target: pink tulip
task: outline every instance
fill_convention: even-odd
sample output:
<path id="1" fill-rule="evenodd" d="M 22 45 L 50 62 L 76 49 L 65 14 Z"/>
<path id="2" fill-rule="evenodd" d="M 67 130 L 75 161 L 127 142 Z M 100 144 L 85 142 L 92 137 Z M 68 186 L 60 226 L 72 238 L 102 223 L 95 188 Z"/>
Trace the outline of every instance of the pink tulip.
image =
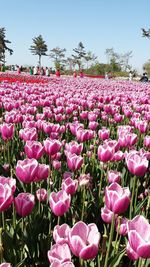
<path id="1" fill-rule="evenodd" d="M 124 159 L 124 153 L 123 152 L 119 150 L 120 151 L 115 152 L 112 159 L 110 160 L 113 161 L 120 161 Z"/>
<path id="2" fill-rule="evenodd" d="M 0 131 L 2 136 L 2 138 L 5 142 L 5 140 L 9 140 L 13 138 L 14 132 L 15 128 L 14 130 L 14 125 L 12 124 L 3 123 L 0 127 Z"/>
<path id="3" fill-rule="evenodd" d="M 48 259 L 51 264 L 56 263 L 61 263 L 59 264 L 65 263 L 69 261 L 70 263 L 71 259 L 71 254 L 68 244 L 64 243 L 65 244 L 56 244 L 51 247 L 51 250 L 48 251 Z"/>
<path id="4" fill-rule="evenodd" d="M 22 217 L 25 217 L 31 213 L 34 207 L 35 203 L 35 199 L 34 195 L 33 195 L 29 193 L 20 193 L 14 200 L 16 212 Z"/>
<path id="5" fill-rule="evenodd" d="M 47 199 L 48 194 L 47 193 L 46 189 L 42 188 L 41 188 L 36 191 L 36 195 L 37 199 L 41 202 L 45 202 Z"/>
<path id="6" fill-rule="evenodd" d="M 110 186 L 105 188 L 105 203 L 107 208 L 116 214 L 118 214 L 122 213 L 126 211 L 130 203 L 130 193 L 129 188 L 123 188 L 117 183 L 115 182 L 110 185 Z"/>
<path id="7" fill-rule="evenodd" d="M 28 158 L 30 159 L 32 158 L 37 159 L 41 158 L 44 153 L 44 148 L 40 142 L 36 141 L 27 141 L 24 147 L 25 152 Z"/>
<path id="8" fill-rule="evenodd" d="M 70 228 L 67 224 L 64 224 L 60 225 L 56 225 L 54 228 L 53 235 L 53 239 L 54 239 L 56 243 L 61 243 L 61 244 L 66 242 L 67 244 L 68 242 L 68 238 L 70 230 Z"/>
<path id="9" fill-rule="evenodd" d="M 97 116 L 98 115 L 93 112 L 89 112 L 88 115 L 88 120 L 91 121 L 89 122 L 96 121 L 97 117 Z"/>
<path id="10" fill-rule="evenodd" d="M 73 171 L 80 169 L 83 163 L 83 158 L 80 156 L 78 156 L 75 154 L 68 153 L 67 156 L 67 165 L 70 170 Z"/>
<path id="11" fill-rule="evenodd" d="M 2 185 L 7 184 L 9 185 L 11 189 L 13 194 L 14 194 L 14 193 L 16 189 L 16 179 L 12 179 L 14 178 L 0 176 L 0 184 L 4 184 Z"/>
<path id="12" fill-rule="evenodd" d="M 70 195 L 69 195 L 63 190 L 60 191 L 56 193 L 57 192 L 52 192 L 50 195 L 49 202 L 52 212 L 57 216 L 61 216 L 63 215 L 69 210 L 70 206 L 71 199 Z"/>
<path id="13" fill-rule="evenodd" d="M 127 235 L 127 225 L 128 219 L 126 218 L 120 218 L 120 225 L 118 225 L 118 223 L 119 217 L 116 221 L 116 231 L 118 231 L 120 235 L 124 236 Z"/>
<path id="14" fill-rule="evenodd" d="M 78 128 L 80 129 L 77 129 L 76 133 L 76 137 L 79 142 L 84 142 L 88 140 L 90 140 L 94 138 L 94 131 L 85 129 Z"/>
<path id="15" fill-rule="evenodd" d="M 108 182 L 111 183 L 115 182 L 120 183 L 121 177 L 121 173 L 117 171 L 113 170 L 109 170 L 107 176 L 108 174 Z"/>
<path id="16" fill-rule="evenodd" d="M 149 164 L 147 159 L 146 158 L 141 156 L 135 152 L 131 152 L 126 155 L 126 162 L 128 170 L 134 175 L 142 177 L 143 176 L 144 176 L 148 168 L 148 164 Z"/>
<path id="17" fill-rule="evenodd" d="M 49 138 L 48 138 L 43 142 L 44 144 L 45 152 L 50 156 L 51 156 L 59 152 L 61 148 L 62 145 L 61 142 L 55 139 L 53 140 Z"/>
<path id="18" fill-rule="evenodd" d="M 150 136 L 145 136 L 144 139 L 144 145 L 148 148 L 150 149 Z"/>
<path id="19" fill-rule="evenodd" d="M 92 184 L 92 179 L 94 179 L 90 176 L 89 172 L 88 174 L 81 174 L 78 178 L 79 186 L 90 186 L 91 182 Z"/>
<path id="20" fill-rule="evenodd" d="M 103 221 L 107 223 L 111 223 L 112 222 L 113 214 L 115 214 L 111 211 L 105 206 L 102 208 L 101 209 L 101 216 Z"/>
<path id="21" fill-rule="evenodd" d="M 137 127 L 141 134 L 144 133 L 146 133 L 148 130 L 148 125 L 147 121 L 138 120 L 137 123 Z"/>
<path id="22" fill-rule="evenodd" d="M 115 152 L 114 147 L 110 147 L 109 145 L 105 144 L 101 145 L 98 147 L 98 159 L 103 162 L 107 162 L 111 160 L 112 159 Z"/>
<path id="23" fill-rule="evenodd" d="M 17 163 L 16 170 L 16 175 L 19 180 L 25 183 L 29 183 L 33 182 L 36 178 L 38 173 L 38 164 L 37 160 L 33 159 L 27 159 L 23 160 L 19 160 Z"/>
<path id="24" fill-rule="evenodd" d="M 100 139 L 105 140 L 109 138 L 110 136 L 110 130 L 106 128 L 103 127 L 102 129 L 98 131 L 98 135 Z"/>
<path id="25" fill-rule="evenodd" d="M 74 136 L 76 135 L 76 131 L 79 129 L 83 129 L 84 127 L 84 125 L 79 123 L 80 122 L 74 122 L 69 124 L 69 128 L 71 132 Z"/>
<path id="26" fill-rule="evenodd" d="M 114 117 L 115 122 L 119 123 L 120 122 L 123 120 L 124 116 L 120 114 L 115 114 Z"/>
<path id="27" fill-rule="evenodd" d="M 80 155 L 83 149 L 83 144 L 79 144 L 75 141 L 73 141 L 69 143 L 66 143 L 65 148 L 66 151 L 71 153 L 72 154 Z"/>
<path id="28" fill-rule="evenodd" d="M 8 183 L 2 184 L 0 182 L 0 212 L 7 210 L 9 208 L 13 201 L 13 196 L 11 187 L 7 184 Z"/>
<path id="29" fill-rule="evenodd" d="M 35 176 L 34 182 L 38 182 L 43 180 L 47 180 L 48 177 L 50 173 L 50 170 L 49 165 L 44 164 L 40 164 L 39 162 L 38 167 L 36 177 Z"/>
<path id="30" fill-rule="evenodd" d="M 53 160 L 52 163 L 52 165 L 54 169 L 59 171 L 61 168 L 61 161 L 55 160 Z"/>
<path id="31" fill-rule="evenodd" d="M 82 111 L 80 114 L 80 118 L 83 120 L 87 120 L 88 118 L 88 111 Z"/>
<path id="32" fill-rule="evenodd" d="M 71 195 L 75 194 L 76 191 L 78 187 L 78 181 L 76 180 L 74 180 L 69 177 L 65 179 L 62 181 L 62 189 L 66 191 L 66 193 Z"/>
<path id="33" fill-rule="evenodd" d="M 25 141 L 25 142 L 29 140 L 32 141 L 36 141 L 37 139 L 37 132 L 36 128 L 23 128 L 25 129 L 21 129 L 19 132 L 19 137 Z"/>
<path id="34" fill-rule="evenodd" d="M 128 221 L 127 226 L 128 236 L 128 240 L 127 253 L 130 259 L 135 260 L 136 260 L 140 257 L 145 258 L 150 258 L 150 225 L 146 219 L 143 216 L 139 215 L 137 216 L 131 220 Z"/>
<path id="35" fill-rule="evenodd" d="M 70 231 L 69 234 L 69 242 L 70 248 L 72 252 L 75 256 L 79 257 L 85 260 L 92 259 L 93 259 L 97 256 L 99 248 L 100 234 L 96 225 L 93 223 L 86 225 L 84 222 L 80 221 L 76 223 Z"/>
<path id="36" fill-rule="evenodd" d="M 94 131 L 95 129 L 96 131 L 97 126 L 98 128 L 99 123 L 94 121 L 90 121 L 88 127 L 90 129 Z"/>
<path id="37" fill-rule="evenodd" d="M 69 176 L 71 178 L 72 177 L 72 173 L 71 172 L 67 172 L 67 171 L 63 173 L 63 179 L 67 179 Z"/>
<path id="38" fill-rule="evenodd" d="M 55 261 L 49 266 L 52 267 L 75 267 L 73 263 L 70 261 L 66 261 L 68 262 L 60 263 Z"/>

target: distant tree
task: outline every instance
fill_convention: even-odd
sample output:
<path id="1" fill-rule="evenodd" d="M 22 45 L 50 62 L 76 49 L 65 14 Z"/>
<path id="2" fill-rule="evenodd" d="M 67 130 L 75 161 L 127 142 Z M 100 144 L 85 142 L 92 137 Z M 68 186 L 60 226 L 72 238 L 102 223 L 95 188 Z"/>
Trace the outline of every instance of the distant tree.
<path id="1" fill-rule="evenodd" d="M 125 72 L 129 70 L 131 70 L 132 66 L 131 68 L 131 65 L 129 65 L 129 61 L 132 56 L 132 51 L 129 51 L 123 54 L 120 54 L 119 57 L 119 63 L 123 72 L 124 70 Z"/>
<path id="2" fill-rule="evenodd" d="M 81 69 L 82 63 L 82 59 L 84 59 L 86 54 L 86 51 L 83 49 L 85 48 L 82 42 L 79 42 L 78 47 L 73 49 L 73 51 L 76 53 L 72 55 L 73 58 L 75 63 L 78 65 L 79 70 Z"/>
<path id="3" fill-rule="evenodd" d="M 29 49 L 33 55 L 38 55 L 39 58 L 38 63 L 40 67 L 41 65 L 41 56 L 47 56 L 47 54 L 46 53 L 48 49 L 46 44 L 44 40 L 43 39 L 42 35 L 39 35 L 39 36 L 32 39 L 33 41 L 33 45 L 31 45 Z"/>
<path id="4" fill-rule="evenodd" d="M 111 71 L 113 72 L 120 71 L 121 69 L 121 67 L 119 63 L 119 54 L 116 53 L 113 48 L 109 48 L 111 49 L 107 48 L 105 53 L 108 59 L 108 63 L 111 67 Z"/>
<path id="5" fill-rule="evenodd" d="M 51 57 L 54 61 L 55 67 L 56 69 L 59 68 L 63 67 L 66 61 L 65 59 L 65 55 L 66 49 L 64 49 L 66 48 L 62 49 L 58 47 L 56 47 L 51 50 L 50 51 L 50 55 L 49 53 L 50 59 Z"/>
<path id="6" fill-rule="evenodd" d="M 132 51 L 129 51 L 125 53 L 121 54 L 115 52 L 113 48 L 108 48 L 105 53 L 107 57 L 108 61 L 108 64 L 112 65 L 111 66 L 112 71 L 125 71 L 125 72 L 131 69 L 131 65 L 129 65 L 129 61 L 132 56 Z"/>
<path id="7" fill-rule="evenodd" d="M 150 75 L 150 60 L 148 61 L 145 63 L 144 62 L 143 68 L 144 72 L 147 72 L 149 77 Z"/>
<path id="8" fill-rule="evenodd" d="M 76 62 L 75 64 L 75 62 L 73 58 L 71 57 L 67 57 L 66 62 L 67 66 L 69 66 L 69 70 L 72 72 L 74 70 Z"/>
<path id="9" fill-rule="evenodd" d="M 142 37 L 145 37 L 150 38 L 150 29 L 146 30 L 143 28 L 141 28 L 142 32 Z"/>
<path id="10" fill-rule="evenodd" d="M 8 41 L 10 40 L 5 39 L 5 33 L 6 31 L 4 27 L 3 27 L 1 28 L 0 29 L 0 61 L 4 63 L 5 63 L 5 53 L 7 50 L 10 54 L 11 55 L 13 54 L 13 50 L 6 45 L 12 42 Z"/>
<path id="11" fill-rule="evenodd" d="M 90 51 L 88 51 L 84 57 L 87 64 L 87 68 L 89 67 L 88 63 L 89 65 L 89 62 L 94 63 L 97 58 L 97 56 L 96 56 Z"/>

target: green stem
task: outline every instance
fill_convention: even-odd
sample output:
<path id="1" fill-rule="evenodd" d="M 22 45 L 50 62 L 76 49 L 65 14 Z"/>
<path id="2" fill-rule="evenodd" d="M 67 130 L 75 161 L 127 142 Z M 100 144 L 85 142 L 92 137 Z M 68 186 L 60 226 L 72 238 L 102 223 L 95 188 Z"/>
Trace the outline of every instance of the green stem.
<path id="1" fill-rule="evenodd" d="M 10 166 L 10 144 L 8 140 L 7 145 L 8 158 L 9 168 Z"/>
<path id="2" fill-rule="evenodd" d="M 109 239 L 108 246 L 105 259 L 104 267 L 108 267 L 108 262 L 110 250 L 112 243 L 114 231 L 115 221 L 115 214 L 113 214 L 111 225 Z"/>
<path id="3" fill-rule="evenodd" d="M 130 205 L 129 217 L 131 221 L 132 216 L 133 204 L 134 197 L 135 191 L 136 180 L 136 176 L 133 177 L 132 189 L 132 193 Z"/>
<path id="4" fill-rule="evenodd" d="M 148 200 L 146 208 L 146 218 L 149 218 L 147 217 L 148 215 L 148 214 L 150 206 L 150 196 L 148 196 Z"/>
<path id="5" fill-rule="evenodd" d="M 57 223 L 57 225 L 60 225 L 60 216 L 58 216 Z"/>
<path id="6" fill-rule="evenodd" d="M 5 231 L 5 221 L 4 210 L 2 213 L 2 226 Z"/>
<path id="7" fill-rule="evenodd" d="M 81 217 L 81 221 L 83 221 L 84 215 L 85 201 L 85 192 L 86 194 L 85 185 L 84 187 L 82 197 L 83 201 L 82 202 L 82 210 Z"/>
<path id="8" fill-rule="evenodd" d="M 14 203 L 13 204 L 13 227 L 15 230 L 16 226 L 16 213 Z"/>
<path id="9" fill-rule="evenodd" d="M 22 245 L 21 256 L 21 260 L 23 260 L 23 256 L 24 244 L 24 218 L 22 218 L 22 222 L 21 226 L 22 230 Z"/>
<path id="10" fill-rule="evenodd" d="M 113 255 L 117 252 L 117 250 L 118 244 L 117 244 L 119 233 L 121 221 L 121 217 L 118 217 L 118 223 L 117 232 L 115 240 L 114 250 Z"/>
<path id="11" fill-rule="evenodd" d="M 1 227 L 0 230 L 0 263 L 4 262 L 3 261 L 3 248 L 2 237 L 2 233 L 3 229 Z"/>
<path id="12" fill-rule="evenodd" d="M 101 191 L 102 187 L 103 175 L 103 170 L 101 168 L 101 173 L 99 186 L 98 197 L 99 201 L 100 199 Z"/>
<path id="13" fill-rule="evenodd" d="M 138 263 L 138 267 L 142 267 L 142 258 L 139 258 Z"/>

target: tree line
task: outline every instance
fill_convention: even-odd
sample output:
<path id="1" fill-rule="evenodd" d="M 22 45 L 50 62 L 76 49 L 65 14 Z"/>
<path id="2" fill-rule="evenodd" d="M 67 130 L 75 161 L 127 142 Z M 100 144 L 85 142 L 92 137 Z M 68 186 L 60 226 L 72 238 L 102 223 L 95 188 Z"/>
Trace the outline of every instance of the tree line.
<path id="1" fill-rule="evenodd" d="M 32 39 L 32 44 L 29 49 L 33 55 L 38 56 L 38 60 L 37 65 L 41 67 L 41 58 L 44 56 L 49 56 L 53 60 L 55 68 L 60 70 L 72 72 L 76 67 L 79 71 L 82 69 L 88 73 L 96 74 L 96 75 L 100 74 L 104 74 L 106 72 L 125 72 L 129 71 L 133 68 L 129 63 L 129 61 L 132 56 L 132 50 L 121 54 L 116 52 L 113 48 L 107 48 L 105 52 L 107 59 L 107 64 L 101 63 L 97 60 L 97 56 L 91 51 L 86 51 L 85 47 L 81 41 L 78 43 L 77 47 L 73 49 L 72 55 L 66 58 L 66 48 L 55 47 L 48 52 L 48 47 L 45 41 L 41 35 L 37 36 Z M 12 56 L 13 50 L 7 46 L 11 43 L 6 37 L 6 31 L 4 27 L 0 29 L 0 62 L 5 64 L 5 54 L 7 50 Z"/>

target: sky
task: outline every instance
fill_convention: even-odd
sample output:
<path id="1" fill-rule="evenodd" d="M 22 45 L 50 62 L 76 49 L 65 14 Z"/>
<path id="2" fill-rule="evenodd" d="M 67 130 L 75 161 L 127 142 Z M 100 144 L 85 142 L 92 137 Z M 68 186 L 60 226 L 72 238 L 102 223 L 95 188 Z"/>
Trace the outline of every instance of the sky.
<path id="1" fill-rule="evenodd" d="M 66 56 L 71 56 L 73 49 L 77 47 L 80 40 L 83 44 L 86 51 L 91 51 L 96 55 L 99 62 L 103 63 L 107 63 L 107 58 L 105 52 L 107 48 L 113 48 L 115 52 L 122 54 L 132 50 L 132 57 L 129 62 L 136 71 L 142 72 L 142 67 L 144 63 L 150 59 L 150 39 L 142 37 L 142 33 L 141 28 L 150 29 L 150 0 L 64 0 L 0 0 L 0 27 L 5 27 L 6 31 L 6 38 L 11 41 L 10 47 L 14 50 L 13 56 L 6 54 L 6 64 L 31 65 L 36 65 L 38 61 L 38 56 L 32 55 L 29 48 L 33 43 L 32 39 L 41 34 L 48 47 L 48 52 L 55 47 L 66 48 Z M 42 56 L 42 66 L 53 66 L 52 59 Z"/>

